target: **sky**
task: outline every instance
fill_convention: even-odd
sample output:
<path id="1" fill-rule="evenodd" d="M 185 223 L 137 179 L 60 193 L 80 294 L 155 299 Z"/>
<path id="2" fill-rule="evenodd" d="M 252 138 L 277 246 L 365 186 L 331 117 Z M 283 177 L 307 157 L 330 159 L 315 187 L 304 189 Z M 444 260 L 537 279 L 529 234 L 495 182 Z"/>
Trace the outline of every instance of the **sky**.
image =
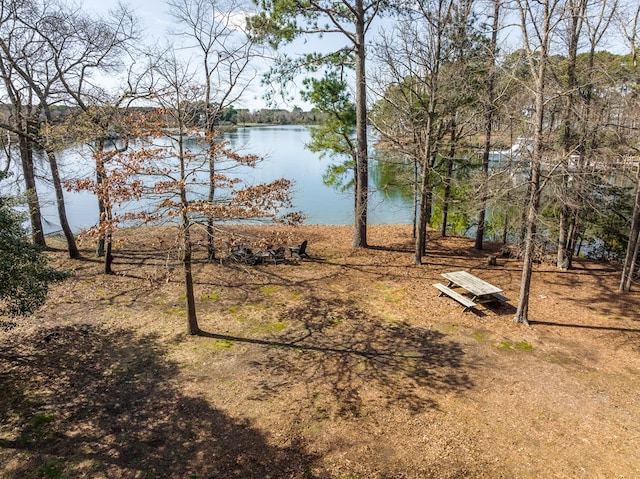
<path id="1" fill-rule="evenodd" d="M 168 12 L 168 7 L 164 0 L 127 0 L 126 4 L 135 14 L 142 24 L 147 37 L 157 43 L 161 43 L 168 35 L 168 31 L 176 25 Z M 260 78 L 255 78 L 247 92 L 238 103 L 234 104 L 237 108 L 247 108 L 254 110 L 273 106 L 266 101 L 264 97 L 265 87 L 261 85 Z M 325 38 L 321 42 L 307 41 L 297 41 L 287 47 L 287 51 L 294 55 L 337 44 L 334 40 Z M 112 9 L 116 8 L 119 0 L 80 0 L 84 9 L 104 16 Z M 304 110 L 310 110 L 313 106 L 301 99 L 299 93 L 301 86 L 301 80 L 289 90 L 294 99 L 290 101 L 278 100 L 275 107 L 291 110 L 294 106 L 298 106 Z M 261 71 L 267 71 L 268 65 L 264 60 Z"/>
<path id="2" fill-rule="evenodd" d="M 158 43 L 162 43 L 167 36 L 168 30 L 176 25 L 168 12 L 168 7 L 165 0 L 127 0 L 126 5 L 133 10 L 141 22 L 148 38 L 152 38 Z M 336 50 L 344 45 L 345 40 L 343 35 L 338 34 L 325 36 L 321 39 L 307 38 L 297 40 L 283 50 L 293 56 L 314 51 L 321 51 Z M 235 104 L 236 108 L 247 108 L 255 110 L 269 106 L 264 98 L 265 87 L 261 85 L 260 78 L 256 78 L 248 92 L 243 96 L 242 101 Z M 118 0 L 76 0 L 82 3 L 84 9 L 100 14 L 107 14 L 110 9 L 114 9 L 118 4 Z M 295 100 L 289 102 L 279 101 L 277 107 L 289 109 L 298 106 L 305 110 L 310 110 L 312 106 L 300 99 L 301 80 L 297 85 L 289 89 Z M 503 37 L 501 41 L 501 47 L 505 52 L 516 47 L 508 45 L 512 43 L 519 44 L 520 32 L 516 25 L 503 31 Z M 602 46 L 616 53 L 623 53 L 629 50 L 618 41 Z M 263 72 L 267 70 L 268 66 L 265 60 L 261 68 Z M 251 0 L 245 0 L 251 5 Z"/>

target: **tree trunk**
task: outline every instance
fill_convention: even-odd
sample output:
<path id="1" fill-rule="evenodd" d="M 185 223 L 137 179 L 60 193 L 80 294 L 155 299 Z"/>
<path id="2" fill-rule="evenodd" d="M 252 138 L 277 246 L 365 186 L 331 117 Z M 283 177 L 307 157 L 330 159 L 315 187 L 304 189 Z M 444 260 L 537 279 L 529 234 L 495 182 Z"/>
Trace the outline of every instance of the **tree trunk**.
<path id="1" fill-rule="evenodd" d="M 192 270 L 192 246 L 190 236 L 190 221 L 188 209 L 189 204 L 185 185 L 186 181 L 185 155 L 183 142 L 184 138 L 182 131 L 178 141 L 178 155 L 180 166 L 180 177 L 181 181 L 180 194 L 180 201 L 182 212 L 182 224 L 183 254 L 182 258 L 185 287 L 185 298 L 187 309 L 187 332 L 191 335 L 198 335 L 200 331 L 197 320 Z"/>
<path id="2" fill-rule="evenodd" d="M 428 206 L 431 202 L 430 197 L 429 169 L 425 161 L 422 177 L 420 193 L 420 202 L 418 228 L 416 239 L 414 264 L 422 264 L 422 258 L 426 252 L 427 226 L 429 221 L 430 209 Z"/>
<path id="3" fill-rule="evenodd" d="M 112 203 L 108 202 L 104 204 L 105 210 L 105 215 L 104 220 L 106 225 L 106 229 L 101 237 L 104 239 L 104 244 L 105 248 L 104 255 L 104 274 L 113 274 L 112 265 L 113 261 L 112 248 L 112 211 L 111 204 Z"/>
<path id="4" fill-rule="evenodd" d="M 563 115 L 560 141 L 562 146 L 562 174 L 560 194 L 558 200 L 560 204 L 559 231 L 557 249 L 557 268 L 565 271 L 569 269 L 570 263 L 569 234 L 569 224 L 571 212 L 568 202 L 571 197 L 569 181 L 569 159 L 576 150 L 576 146 L 573 137 L 573 121 L 575 114 L 575 93 L 578 89 L 578 81 L 576 72 L 578 45 L 586 2 L 582 0 L 568 2 L 568 9 L 569 19 L 568 40 L 567 76 L 568 93 L 566 97 L 566 103 Z"/>
<path id="5" fill-rule="evenodd" d="M 108 201 L 108 188 L 104 188 L 105 173 L 104 156 L 103 158 L 104 144 L 101 139 L 94 152 L 94 156 L 96 165 L 96 187 L 98 204 L 99 216 L 98 220 L 100 225 L 104 224 L 106 217 L 105 199 Z M 96 257 L 101 257 L 105 255 L 105 233 L 101 232 L 100 236 L 97 243 L 96 252 Z"/>
<path id="6" fill-rule="evenodd" d="M 488 197 L 487 188 L 489 173 L 489 159 L 491 147 L 492 131 L 492 125 L 494 113 L 495 86 L 496 70 L 497 36 L 500 23 L 499 19 L 501 0 L 494 0 L 494 8 L 492 32 L 490 52 L 491 56 L 491 62 L 489 76 L 487 84 L 487 103 L 485 107 L 485 138 L 482 163 L 482 178 L 481 201 L 474 248 L 478 250 L 483 250 L 483 241 L 485 229 L 486 213 Z"/>
<path id="7" fill-rule="evenodd" d="M 445 238 L 447 234 L 448 218 L 448 213 L 450 200 L 451 190 L 451 185 L 453 169 L 453 158 L 451 157 L 447 159 L 447 171 L 445 181 L 445 185 L 443 197 L 443 208 L 441 228 L 441 236 Z"/>
<path id="8" fill-rule="evenodd" d="M 533 268 L 533 257 L 535 245 L 535 238 L 537 226 L 537 217 L 540 198 L 540 166 L 539 162 L 535 162 L 532 173 L 531 186 L 531 196 L 528 203 L 525 244 L 525 248 L 518 307 L 513 321 L 529 325 L 528 311 L 530 287 Z"/>
<path id="9" fill-rule="evenodd" d="M 183 266 L 185 286 L 187 313 L 187 331 L 189 335 L 196 335 L 200 333 L 196 313 L 194 289 L 192 271 L 192 247 L 190 237 L 189 219 L 183 216 L 183 246 L 184 250 L 183 255 Z"/>
<path id="10" fill-rule="evenodd" d="M 413 215 L 412 234 L 412 238 L 415 240 L 417 237 L 418 209 L 419 207 L 419 185 L 418 181 L 419 177 L 419 172 L 418 161 L 414 160 L 414 173 L 413 196 Z"/>
<path id="11" fill-rule="evenodd" d="M 456 150 L 457 132 L 456 113 L 454 110 L 451 125 L 450 143 L 451 142 L 449 154 L 447 161 L 447 171 L 445 179 L 445 185 L 443 199 L 443 211 L 441 229 L 441 236 L 443 237 L 447 236 L 448 214 L 451 192 L 451 186 L 453 171 L 454 159 Z"/>
<path id="12" fill-rule="evenodd" d="M 48 158 L 52 176 L 52 180 L 54 187 L 57 207 L 60 224 L 67 242 L 69 257 L 72 259 L 76 259 L 80 258 L 80 254 L 76 244 L 75 237 L 70 227 L 67 217 L 61 181 L 55 153 L 51 151 L 47 151 Z"/>
<path id="13" fill-rule="evenodd" d="M 104 236 L 105 243 L 104 260 L 104 274 L 113 274 L 112 263 L 113 263 L 112 246 L 112 233 L 110 229 Z"/>
<path id="14" fill-rule="evenodd" d="M 566 272 L 569 268 L 570 263 L 569 256 L 569 222 L 570 208 L 563 202 L 560 208 L 559 228 L 557 250 L 557 268 Z M 563 186 L 563 191 L 567 191 L 569 189 Z M 566 181 L 563 177 L 562 184 Z"/>
<path id="15" fill-rule="evenodd" d="M 531 62 L 531 73 L 535 80 L 534 92 L 535 96 L 535 111 L 534 122 L 533 151 L 531 157 L 531 170 L 530 193 L 527 210 L 525 250 L 518 307 L 514 317 L 514 322 L 529 325 L 528 309 L 531 280 L 533 269 L 533 256 L 535 245 L 535 238 L 537 226 L 537 219 L 541 194 L 541 166 L 543 151 L 545 109 L 546 71 L 551 28 L 551 18 L 553 10 L 550 6 L 549 0 L 543 0 L 541 7 L 544 12 L 543 24 L 539 30 L 541 36 L 539 47 L 535 48 L 535 55 L 537 62 Z M 528 3 L 521 11 L 522 15 L 522 29 L 526 30 L 528 22 L 526 12 L 531 13 Z M 529 60 L 533 60 L 534 56 L 533 51 L 528 49 Z"/>
<path id="16" fill-rule="evenodd" d="M 632 222 L 628 242 L 619 290 L 626 292 L 630 292 L 638 257 L 638 253 L 640 248 L 640 169 L 637 174 L 636 193 L 634 205 Z"/>
<path id="17" fill-rule="evenodd" d="M 22 135 L 19 136 L 19 146 L 25 185 L 25 190 L 29 212 L 31 228 L 31 236 L 34 244 L 42 247 L 46 247 L 46 242 L 43 230 L 41 212 L 38 194 L 36 189 L 35 174 L 33 160 L 33 144 L 29 139 Z"/>
<path id="18" fill-rule="evenodd" d="M 366 83 L 365 56 L 365 22 L 363 0 L 356 0 L 355 5 L 357 20 L 356 24 L 355 47 L 356 107 L 356 133 L 357 139 L 356 178 L 356 206 L 353 245 L 355 247 L 367 247 L 367 220 L 368 186 L 368 161 Z"/>
<path id="19" fill-rule="evenodd" d="M 210 144 L 209 149 L 209 183 L 208 202 L 213 204 L 215 199 L 215 158 L 212 146 Z M 214 218 L 208 215 L 207 220 L 207 243 L 208 261 L 211 262 L 215 260 L 214 225 Z M 213 133 L 211 130 L 209 141 L 213 143 Z"/>

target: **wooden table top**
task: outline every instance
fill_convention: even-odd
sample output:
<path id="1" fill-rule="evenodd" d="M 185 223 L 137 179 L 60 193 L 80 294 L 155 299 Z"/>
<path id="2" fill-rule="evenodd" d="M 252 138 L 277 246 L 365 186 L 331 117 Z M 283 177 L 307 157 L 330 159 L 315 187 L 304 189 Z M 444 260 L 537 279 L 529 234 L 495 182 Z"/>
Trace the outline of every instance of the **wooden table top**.
<path id="1" fill-rule="evenodd" d="M 457 272 L 444 273 L 440 274 L 446 279 L 476 296 L 482 296 L 491 295 L 495 293 L 501 293 L 503 290 L 481 279 L 466 271 L 455 271 Z"/>

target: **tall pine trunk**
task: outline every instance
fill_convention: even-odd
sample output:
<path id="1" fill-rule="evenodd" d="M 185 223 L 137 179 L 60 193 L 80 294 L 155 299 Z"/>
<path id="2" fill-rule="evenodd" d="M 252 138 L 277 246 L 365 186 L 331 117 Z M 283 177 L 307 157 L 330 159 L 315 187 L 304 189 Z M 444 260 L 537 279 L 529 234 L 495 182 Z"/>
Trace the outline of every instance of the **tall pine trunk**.
<path id="1" fill-rule="evenodd" d="M 365 14 L 362 0 L 355 0 L 355 13 L 357 17 L 356 25 L 355 46 L 356 105 L 356 125 L 357 147 L 356 170 L 356 199 L 353 247 L 367 247 L 368 173 L 368 152 L 367 129 L 367 107 L 365 57 Z"/>
<path id="2" fill-rule="evenodd" d="M 490 51 L 491 59 L 490 69 L 487 84 L 487 103 L 485 107 L 485 137 L 482 162 L 482 181 L 480 204 L 480 210 L 478 214 L 478 223 L 474 247 L 478 250 L 482 250 L 485 230 L 486 213 L 488 198 L 489 160 L 491 147 L 494 111 L 496 68 L 497 42 L 498 29 L 500 24 L 499 19 L 501 0 L 494 0 L 494 10 Z"/>

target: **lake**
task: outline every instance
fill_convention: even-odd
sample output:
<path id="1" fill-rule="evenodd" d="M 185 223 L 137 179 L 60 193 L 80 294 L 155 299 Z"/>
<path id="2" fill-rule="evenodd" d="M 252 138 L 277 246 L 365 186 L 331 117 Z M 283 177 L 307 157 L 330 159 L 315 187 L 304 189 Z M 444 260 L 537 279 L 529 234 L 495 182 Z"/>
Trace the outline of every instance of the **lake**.
<path id="1" fill-rule="evenodd" d="M 322 159 L 318 155 L 307 150 L 304 145 L 311 139 L 307 126 L 280 126 L 240 127 L 224 135 L 231 145 L 243 153 L 252 153 L 264 157 L 264 161 L 243 177 L 246 183 L 253 184 L 274 180 L 283 177 L 294 181 L 293 198 L 295 210 L 304 212 L 307 224 L 344 225 L 353 224 L 353 192 L 343 193 L 323 184 L 322 175 L 332 160 Z M 407 224 L 412 222 L 413 209 L 411 200 L 398 195 L 388 196 L 376 190 L 375 175 L 370 174 L 369 224 Z M 98 217 L 96 197 L 88 192 L 65 192 L 68 217 L 74 232 L 96 225 Z M 93 175 L 93 161 L 87 148 L 64 151 L 60 158 L 62 178 L 71 178 L 86 175 Z M 40 181 L 39 190 L 45 222 L 44 229 L 47 234 L 54 233 L 60 230 L 52 187 L 46 181 Z M 47 176 L 48 167 L 43 162 L 40 166 L 43 178 Z"/>

